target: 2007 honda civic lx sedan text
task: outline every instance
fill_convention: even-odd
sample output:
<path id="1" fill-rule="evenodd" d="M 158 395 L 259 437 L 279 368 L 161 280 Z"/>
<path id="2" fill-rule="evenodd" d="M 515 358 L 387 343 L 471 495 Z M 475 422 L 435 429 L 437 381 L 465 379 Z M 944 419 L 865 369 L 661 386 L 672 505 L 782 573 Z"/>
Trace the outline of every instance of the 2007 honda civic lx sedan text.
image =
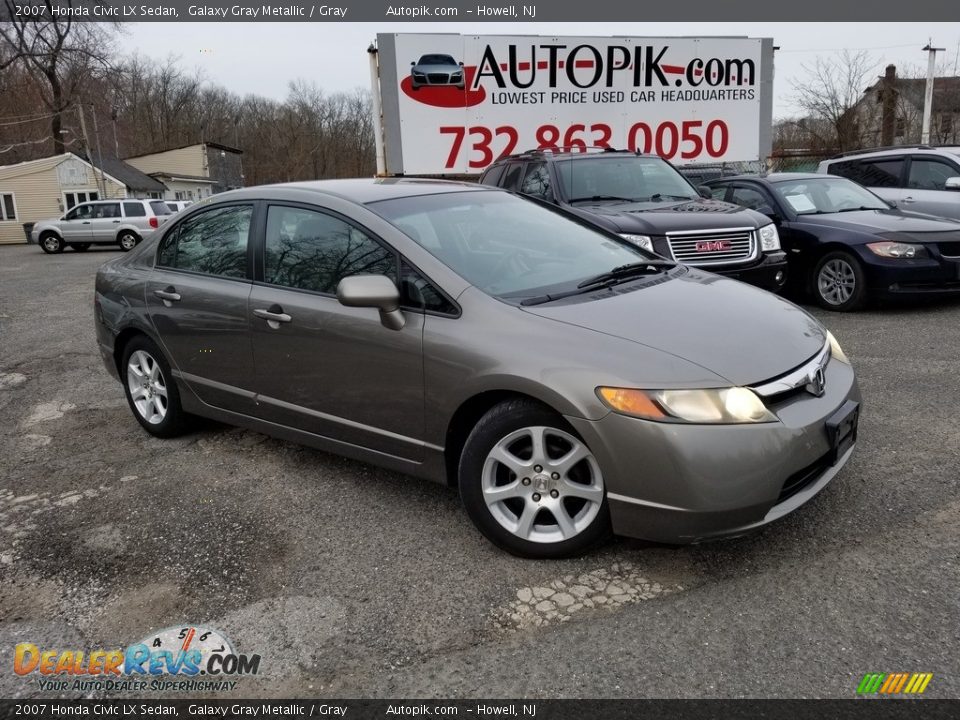
<path id="1" fill-rule="evenodd" d="M 135 418 L 151 434 L 167 438 L 187 429 L 191 416 L 205 416 L 458 487 L 470 518 L 491 542 L 518 555 L 550 558 L 580 552 L 612 532 L 677 544 L 747 532 L 793 511 L 822 490 L 850 457 L 856 438 L 860 396 L 853 369 L 833 337 L 805 311 L 763 290 L 670 262 L 563 212 L 487 187 L 449 182 L 370 179 L 286 184 L 228 192 L 187 209 L 132 253 L 104 264 L 96 277 L 97 338 L 107 367 L 122 383 Z"/>

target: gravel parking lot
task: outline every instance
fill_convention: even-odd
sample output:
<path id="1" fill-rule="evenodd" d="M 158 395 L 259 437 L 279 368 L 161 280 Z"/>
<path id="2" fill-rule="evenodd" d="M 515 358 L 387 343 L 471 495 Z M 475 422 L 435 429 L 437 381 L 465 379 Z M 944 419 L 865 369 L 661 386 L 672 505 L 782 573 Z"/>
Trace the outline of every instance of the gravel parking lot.
<path id="1" fill-rule="evenodd" d="M 0 248 L 0 697 L 42 695 L 35 681 L 11 673 L 14 644 L 27 641 L 59 650 L 125 646 L 160 628 L 190 623 L 219 628 L 244 652 L 262 654 L 261 676 L 243 679 L 236 696 L 427 697 L 851 697 L 865 672 L 933 672 L 926 696 L 960 696 L 960 576 L 960 302 L 890 307 L 851 315 L 815 312 L 838 338 L 858 371 L 865 403 L 855 457 L 829 488 L 801 511 L 751 537 L 691 547 L 662 547 L 620 539 L 577 561 L 522 561 L 496 550 L 473 529 L 453 490 L 244 431 L 210 424 L 188 437 L 165 442 L 146 435 L 131 417 L 119 385 L 102 368 L 92 327 L 93 278 L 97 265 L 117 254 L 113 249 L 45 256 L 35 245 Z"/>

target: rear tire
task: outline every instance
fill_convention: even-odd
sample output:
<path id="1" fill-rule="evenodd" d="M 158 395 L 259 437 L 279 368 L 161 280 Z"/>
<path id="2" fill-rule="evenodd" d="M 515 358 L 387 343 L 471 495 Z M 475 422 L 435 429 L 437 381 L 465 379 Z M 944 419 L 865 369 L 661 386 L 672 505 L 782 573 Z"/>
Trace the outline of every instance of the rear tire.
<path id="1" fill-rule="evenodd" d="M 124 252 L 128 252 L 136 247 L 139 243 L 141 239 L 137 234 L 131 231 L 123 231 L 118 236 L 117 241 L 120 247 Z"/>
<path id="2" fill-rule="evenodd" d="M 581 554 L 610 536 L 610 520 L 602 476 L 598 464 L 584 442 L 561 416 L 548 408 L 532 401 L 519 399 L 501 403 L 490 410 L 476 425 L 467 439 L 460 459 L 458 477 L 461 497 L 470 518 L 487 539 L 500 548 L 520 557 L 533 558 L 562 558 Z"/>
<path id="3" fill-rule="evenodd" d="M 90 247 L 92 243 L 74 243 L 70 245 L 72 249 L 77 252 L 83 252 L 87 251 Z"/>
<path id="4" fill-rule="evenodd" d="M 47 254 L 57 254 L 63 252 L 64 248 L 64 242 L 59 236 L 52 232 L 47 232 L 40 236 L 39 241 L 40 246 Z"/>
<path id="5" fill-rule="evenodd" d="M 841 312 L 855 311 L 864 305 L 866 298 L 866 284 L 865 275 L 859 261 L 851 253 L 844 251 L 836 251 L 825 254 L 815 265 L 812 276 L 812 288 L 814 296 L 820 306 L 825 309 Z"/>
<path id="6" fill-rule="evenodd" d="M 131 339 L 124 349 L 120 372 L 127 400 L 135 418 L 148 433 L 157 437 L 166 438 L 176 437 L 190 430 L 192 417 L 182 409 L 178 390 L 167 361 L 155 343 L 144 335 Z"/>

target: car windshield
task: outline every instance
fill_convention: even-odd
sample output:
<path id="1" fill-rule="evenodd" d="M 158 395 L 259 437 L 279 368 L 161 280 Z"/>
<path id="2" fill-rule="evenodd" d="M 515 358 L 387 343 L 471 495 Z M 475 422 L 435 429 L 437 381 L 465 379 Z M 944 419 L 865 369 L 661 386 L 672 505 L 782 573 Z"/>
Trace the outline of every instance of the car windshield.
<path id="1" fill-rule="evenodd" d="M 558 179 L 569 202 L 616 200 L 654 203 L 675 200 L 689 200 L 699 198 L 698 193 L 686 179 L 671 166 L 659 158 L 628 155 L 598 155 L 590 157 L 581 157 L 555 161 Z"/>
<path id="2" fill-rule="evenodd" d="M 456 63 L 450 55 L 432 54 L 430 55 L 425 55 L 421 57 L 418 63 L 420 65 L 455 65 Z"/>
<path id="3" fill-rule="evenodd" d="M 889 209 L 889 205 L 871 192 L 854 182 L 843 178 L 835 177 L 807 178 L 776 182 L 771 185 L 784 203 L 799 215 L 816 214 L 825 214 L 861 210 L 880 210 Z"/>
<path id="4" fill-rule="evenodd" d="M 500 191 L 477 191 L 425 195 L 370 203 L 368 207 L 386 219 L 473 285 L 493 296 L 517 301 L 551 292 L 576 289 L 578 283 L 624 265 L 657 259 L 654 255 L 628 243 L 580 224 L 552 210 Z"/>

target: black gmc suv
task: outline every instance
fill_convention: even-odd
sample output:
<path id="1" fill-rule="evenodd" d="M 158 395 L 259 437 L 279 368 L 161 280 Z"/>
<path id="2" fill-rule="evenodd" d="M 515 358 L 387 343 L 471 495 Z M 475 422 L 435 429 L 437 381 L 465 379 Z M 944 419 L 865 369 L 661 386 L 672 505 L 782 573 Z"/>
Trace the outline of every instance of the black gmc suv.
<path id="1" fill-rule="evenodd" d="M 765 215 L 739 206 L 711 199 L 705 188 L 703 195 L 669 163 L 658 156 L 606 149 L 599 152 L 532 151 L 499 159 L 482 174 L 480 182 L 558 205 L 588 221 L 661 255 L 679 262 L 745 281 L 771 291 L 779 291 L 786 281 L 786 262 L 776 228 Z"/>

